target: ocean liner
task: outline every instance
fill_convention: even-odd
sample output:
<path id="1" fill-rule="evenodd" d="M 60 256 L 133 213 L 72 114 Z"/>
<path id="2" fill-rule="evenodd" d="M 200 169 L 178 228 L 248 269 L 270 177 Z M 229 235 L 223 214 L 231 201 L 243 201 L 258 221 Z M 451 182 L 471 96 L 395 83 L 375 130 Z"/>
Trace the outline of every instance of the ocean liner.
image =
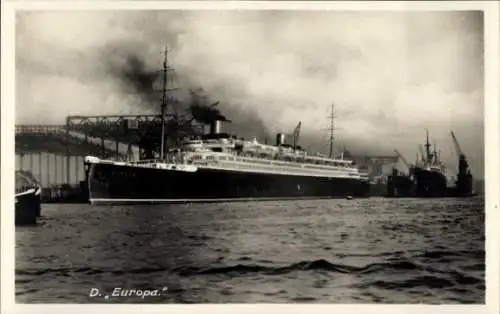
<path id="1" fill-rule="evenodd" d="M 160 155 L 155 158 L 126 161 L 105 160 L 92 156 L 86 156 L 84 160 L 89 202 L 93 204 L 106 203 L 162 203 L 207 202 L 314 198 L 340 198 L 367 197 L 369 190 L 368 176 L 361 173 L 353 161 L 340 158 L 334 158 L 311 153 L 297 145 L 296 141 L 301 123 L 295 128 L 293 145 L 285 144 L 285 134 L 277 133 L 275 145 L 262 144 L 256 140 L 245 140 L 234 135 L 221 132 L 221 120 L 210 121 L 210 132 L 200 135 L 187 137 L 181 140 L 179 144 L 166 148 L 165 137 L 166 77 L 164 76 L 162 108 L 160 115 L 162 123 Z M 164 74 L 167 70 L 166 59 L 164 65 Z"/>

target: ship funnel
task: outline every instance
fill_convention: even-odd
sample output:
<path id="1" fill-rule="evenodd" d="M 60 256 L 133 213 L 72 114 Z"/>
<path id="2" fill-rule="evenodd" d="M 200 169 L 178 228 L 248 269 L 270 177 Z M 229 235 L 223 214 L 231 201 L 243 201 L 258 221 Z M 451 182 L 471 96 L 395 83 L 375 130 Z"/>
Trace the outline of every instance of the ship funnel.
<path id="1" fill-rule="evenodd" d="M 215 120 L 210 123 L 210 134 L 219 134 L 220 132 L 221 125 L 221 121 L 217 120 Z"/>
<path id="2" fill-rule="evenodd" d="M 284 144 L 285 142 L 285 134 L 281 133 L 277 133 L 276 138 L 276 146 L 279 146 Z"/>

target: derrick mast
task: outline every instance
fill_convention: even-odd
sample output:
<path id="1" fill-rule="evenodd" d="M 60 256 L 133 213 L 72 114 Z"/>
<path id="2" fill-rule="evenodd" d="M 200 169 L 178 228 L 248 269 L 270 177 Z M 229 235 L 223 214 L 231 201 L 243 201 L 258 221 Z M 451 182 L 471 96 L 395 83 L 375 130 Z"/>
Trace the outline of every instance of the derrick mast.
<path id="1" fill-rule="evenodd" d="M 458 171 L 456 185 L 458 195 L 464 195 L 472 193 L 473 188 L 472 186 L 473 180 L 466 157 L 461 148 L 455 135 L 453 131 L 451 131 L 451 135 L 454 143 L 455 149 L 457 153 L 459 158 L 458 165 Z"/>

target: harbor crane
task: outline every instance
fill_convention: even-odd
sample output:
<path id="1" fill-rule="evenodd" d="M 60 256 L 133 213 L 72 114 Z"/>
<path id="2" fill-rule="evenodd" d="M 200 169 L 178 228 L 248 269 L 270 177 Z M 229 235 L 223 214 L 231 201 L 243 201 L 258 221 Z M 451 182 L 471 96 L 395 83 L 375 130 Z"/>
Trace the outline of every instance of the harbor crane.
<path id="1" fill-rule="evenodd" d="M 473 178 L 470 172 L 469 166 L 465 155 L 461 148 L 455 135 L 453 131 L 451 131 L 451 135 L 453 140 L 456 151 L 459 156 L 458 165 L 458 172 L 457 176 L 456 185 L 457 191 L 459 195 L 466 195 L 473 194 Z"/>
<path id="2" fill-rule="evenodd" d="M 299 122 L 295 129 L 294 128 L 293 137 L 293 142 L 294 148 L 296 148 L 299 140 L 300 135 L 301 121 L 299 121 Z"/>
<path id="3" fill-rule="evenodd" d="M 293 147 L 296 148 L 297 148 L 300 135 L 301 121 L 299 121 L 297 125 L 293 131 L 293 133 L 287 133 L 286 135 L 291 137 L 293 141 Z"/>
<path id="4" fill-rule="evenodd" d="M 451 131 L 451 135 L 454 143 L 455 149 L 460 158 L 465 158 L 465 155 L 462 150 L 455 135 L 453 131 Z"/>
<path id="5" fill-rule="evenodd" d="M 394 150 L 394 151 L 399 157 L 407 168 L 410 170 L 411 170 L 411 166 L 410 165 L 400 152 L 398 150 Z"/>

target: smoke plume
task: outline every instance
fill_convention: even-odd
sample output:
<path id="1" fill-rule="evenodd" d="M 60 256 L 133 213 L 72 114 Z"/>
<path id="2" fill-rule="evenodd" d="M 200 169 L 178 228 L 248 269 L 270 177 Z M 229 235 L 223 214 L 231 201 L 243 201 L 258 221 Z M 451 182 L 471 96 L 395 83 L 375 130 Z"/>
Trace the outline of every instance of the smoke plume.
<path id="1" fill-rule="evenodd" d="M 429 129 L 432 143 L 436 142 L 443 159 L 455 168 L 457 159 L 449 131 L 454 130 L 477 178 L 483 176 L 483 17 L 481 12 L 346 12 L 324 11 L 171 11 L 97 12 L 24 12 L 17 15 L 16 38 L 16 123 L 62 123 L 67 115 L 158 113 L 161 97 L 158 74 L 163 62 L 162 50 L 166 44 L 169 48 L 169 65 L 177 70 L 169 75 L 169 84 L 181 89 L 174 93 L 179 111 L 185 110 L 189 89 L 202 88 L 212 102 L 220 101 L 219 110 L 233 122 L 223 125 L 228 130 L 246 136 L 267 137 L 272 141 L 276 132 L 291 133 L 298 122 L 302 121 L 300 140 L 301 146 L 326 150 L 328 146 L 328 116 L 331 104 L 335 104 L 337 142 L 356 154 L 372 154 L 392 155 L 396 147 L 411 163 L 425 137 L 425 128 Z"/>

